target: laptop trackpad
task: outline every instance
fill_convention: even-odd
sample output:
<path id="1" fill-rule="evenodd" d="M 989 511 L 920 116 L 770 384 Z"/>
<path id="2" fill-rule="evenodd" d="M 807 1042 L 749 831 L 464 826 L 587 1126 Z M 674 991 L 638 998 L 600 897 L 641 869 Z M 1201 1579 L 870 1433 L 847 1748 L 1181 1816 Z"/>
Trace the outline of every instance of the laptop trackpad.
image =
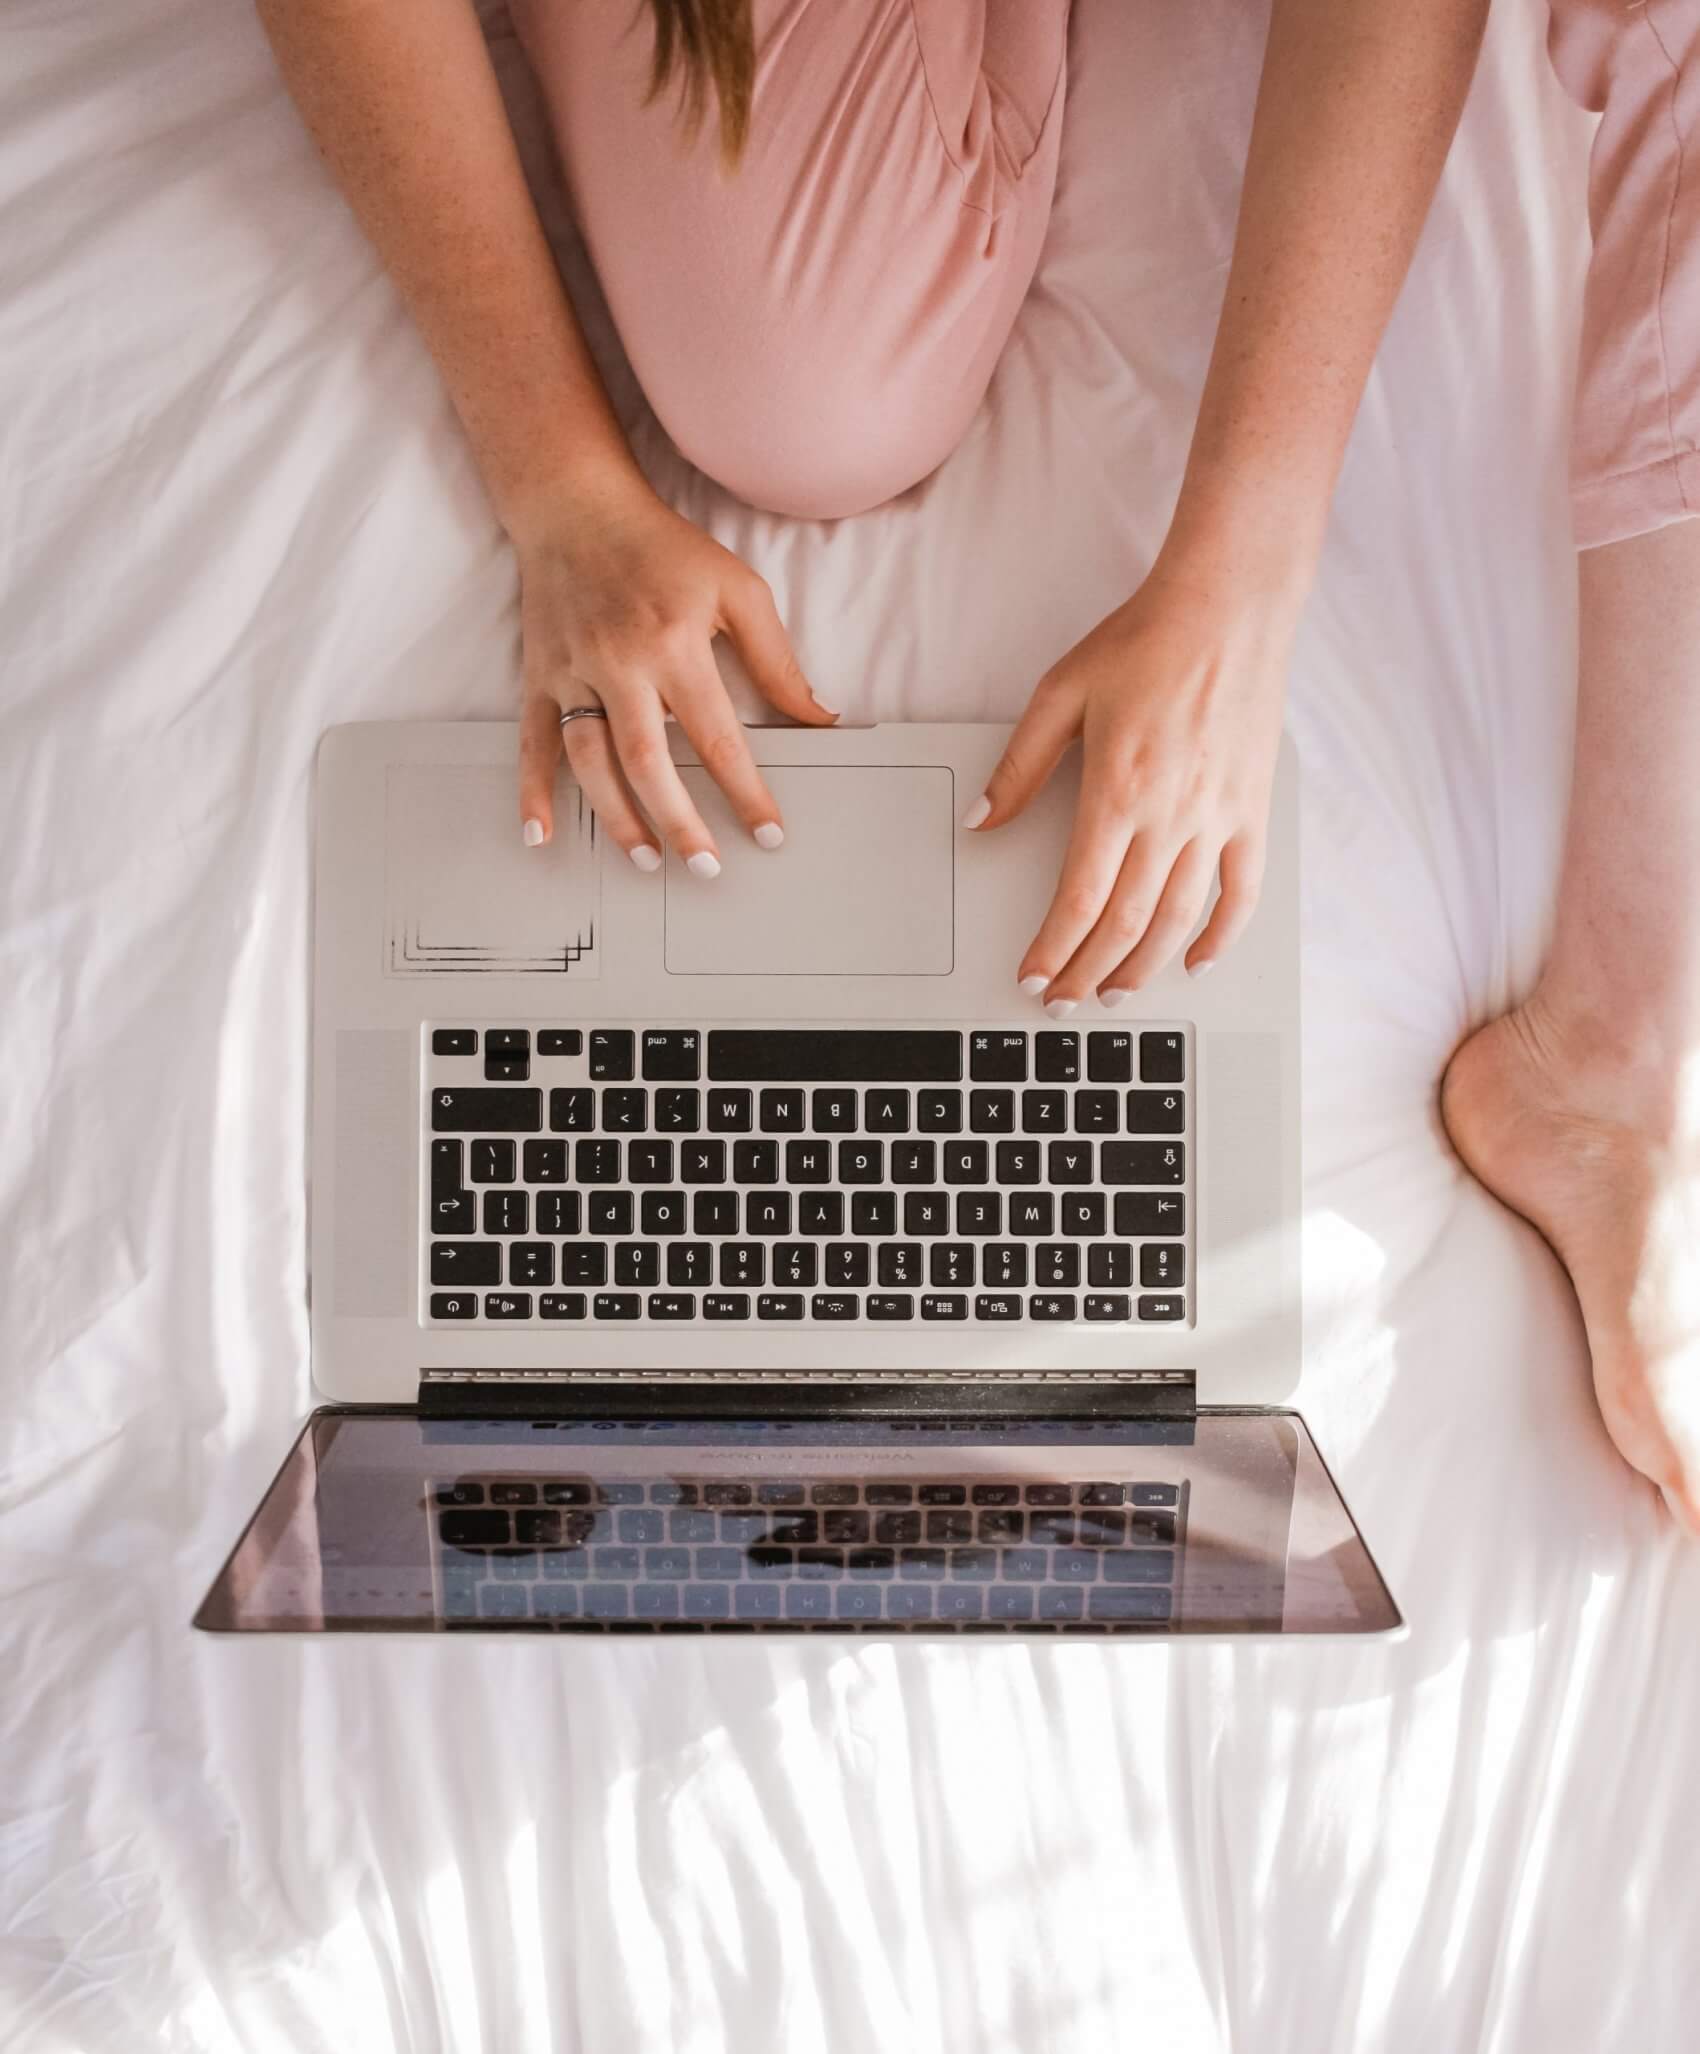
<path id="1" fill-rule="evenodd" d="M 706 771 L 682 765 L 680 775 L 716 838 L 724 869 L 716 880 L 693 878 L 670 849 L 666 866 L 666 970 L 677 975 L 949 975 L 953 968 L 954 814 L 953 774 L 945 767 L 766 767 L 765 776 L 783 812 L 787 840 L 779 851 L 765 853 L 755 845 Z"/>

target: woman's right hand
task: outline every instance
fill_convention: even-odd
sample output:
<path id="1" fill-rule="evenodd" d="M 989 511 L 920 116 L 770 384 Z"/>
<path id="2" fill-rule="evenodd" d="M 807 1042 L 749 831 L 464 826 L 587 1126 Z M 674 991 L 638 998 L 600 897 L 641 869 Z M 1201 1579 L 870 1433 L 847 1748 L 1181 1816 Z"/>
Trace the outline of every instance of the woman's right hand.
<path id="1" fill-rule="evenodd" d="M 756 764 L 711 652 L 715 635 L 728 635 L 758 690 L 780 711 L 807 725 L 828 724 L 838 717 L 817 700 L 803 675 L 766 583 L 740 560 L 665 505 L 635 473 L 587 489 L 579 485 L 517 526 L 514 538 L 521 574 L 524 687 L 519 770 L 520 811 L 528 845 L 551 838 L 556 771 L 563 754 L 608 835 L 645 871 L 661 867 L 661 842 L 670 843 L 695 875 L 712 878 L 721 867 L 714 843 L 671 758 L 664 723 L 671 712 L 758 845 L 777 849 L 784 836 L 780 811 Z M 608 716 L 560 725 L 561 712 L 597 703 Z"/>

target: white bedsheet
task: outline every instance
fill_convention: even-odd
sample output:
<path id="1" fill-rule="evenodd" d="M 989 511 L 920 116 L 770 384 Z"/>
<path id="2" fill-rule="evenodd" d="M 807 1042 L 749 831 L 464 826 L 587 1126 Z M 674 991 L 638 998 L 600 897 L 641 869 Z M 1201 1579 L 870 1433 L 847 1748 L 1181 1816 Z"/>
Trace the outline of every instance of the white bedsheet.
<path id="1" fill-rule="evenodd" d="M 1432 1084 L 1455 1037 L 1531 976 L 1549 917 L 1572 713 L 1572 577 L 1562 480 L 1587 128 L 1546 76 L 1535 0 L 1500 7 L 1465 130 L 1362 413 L 1292 686 L 1305 779 L 1308 1415 L 1412 1620 L 1400 1644 L 1217 1647 L 220 1643 L 187 1630 L 192 1607 L 307 1407 L 303 1156 L 311 752 L 325 725 L 347 717 L 507 717 L 516 703 L 515 577 L 429 364 L 288 109 L 248 10 L 222 0 L 5 0 L 0 9 L 0 1245 L 5 1451 L 0 1496 L 0 2044 L 34 2053 L 650 2050 L 1214 2050 L 1670 2050 L 1695 2044 L 1700 1564 L 1597 1428 L 1574 1302 L 1543 1244 L 1473 1187 L 1443 1145 Z M 837 528 L 791 527 L 732 506 L 639 430 L 657 479 L 773 579 L 822 694 L 864 716 L 1013 717 L 1041 668 L 1128 590 L 1162 535 L 1224 270 L 1260 20 L 1233 0 L 1078 0 L 1072 103 L 1052 246 L 982 418 L 943 472 L 898 505 Z"/>

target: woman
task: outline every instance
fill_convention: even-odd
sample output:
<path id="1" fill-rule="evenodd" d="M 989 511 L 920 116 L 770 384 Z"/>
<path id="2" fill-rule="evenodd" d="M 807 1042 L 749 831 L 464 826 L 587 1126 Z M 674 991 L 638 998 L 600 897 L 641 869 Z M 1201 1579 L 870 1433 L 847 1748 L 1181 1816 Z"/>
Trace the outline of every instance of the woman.
<path id="1" fill-rule="evenodd" d="M 657 415 L 686 455 L 753 504 L 814 518 L 852 514 L 901 492 L 944 459 L 973 416 L 1032 275 L 1046 224 L 1066 108 L 1064 0 L 557 0 L 514 0 L 556 127 L 585 239 L 633 366 Z M 997 829 L 1020 810 L 1076 738 L 1084 744 L 1080 807 L 1054 901 L 1014 974 L 1054 1017 L 1125 999 L 1171 957 L 1221 888 L 1184 961 L 1199 975 L 1231 944 L 1255 906 L 1287 662 L 1349 426 L 1462 107 L 1488 0 L 1274 0 L 1232 266 L 1184 481 L 1165 545 L 1139 588 L 1045 675 L 966 828 Z M 652 872 L 667 841 L 699 876 L 718 871 L 714 842 L 669 761 L 663 721 L 676 716 L 758 844 L 777 848 L 784 830 L 711 659 L 724 633 L 767 698 L 797 721 L 830 721 L 802 674 L 765 585 L 652 494 L 626 448 L 548 254 L 470 0 L 259 0 L 289 85 L 436 355 L 520 564 L 525 665 L 520 797 L 526 841 L 547 840 L 561 751 L 617 845 Z M 1682 1427 L 1675 1397 L 1699 1321 L 1680 1297 L 1682 1207 L 1700 1205 L 1679 1144 L 1700 1114 L 1675 1102 L 1676 1064 L 1700 1022 L 1700 899 L 1700 818 L 1679 772 L 1700 758 L 1695 528 L 1623 542 L 1697 501 L 1694 355 L 1657 362 L 1672 447 L 1650 457 L 1659 490 L 1621 490 L 1623 409 L 1582 394 L 1592 453 L 1578 471 L 1586 569 L 1583 738 L 1554 961 L 1529 1002 L 1466 1041 L 1448 1071 L 1443 1109 L 1461 1153 L 1486 1183 L 1548 1234 L 1579 1286 L 1608 1424 L 1626 1454 L 1700 1522 L 1700 1427 Z M 1591 361 L 1611 366 L 1611 326 L 1671 283 L 1629 257 L 1662 200 L 1667 242 L 1694 229 L 1672 169 L 1693 118 L 1696 0 L 1559 0 L 1566 77 L 1609 110 L 1596 170 L 1595 223 L 1624 273 L 1595 295 Z M 1635 223 L 1613 197 L 1638 182 L 1652 193 Z"/>

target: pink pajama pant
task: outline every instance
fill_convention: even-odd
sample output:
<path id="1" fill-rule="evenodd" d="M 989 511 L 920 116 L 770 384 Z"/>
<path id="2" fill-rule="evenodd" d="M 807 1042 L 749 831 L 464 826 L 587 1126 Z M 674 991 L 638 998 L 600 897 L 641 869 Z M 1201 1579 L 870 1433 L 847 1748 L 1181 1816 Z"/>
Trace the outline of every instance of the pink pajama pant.
<path id="1" fill-rule="evenodd" d="M 693 141 L 682 137 L 673 93 L 644 106 L 651 42 L 642 0 L 511 0 L 548 102 L 578 220 L 626 351 L 656 414 L 685 456 L 741 498 L 776 511 L 827 519 L 877 506 L 930 473 L 966 434 L 1037 266 L 1054 190 L 1065 94 L 1068 0 L 754 0 L 757 60 L 750 145 L 736 174 L 721 172 L 713 110 Z M 1700 513 L 1700 0 L 1552 0 L 1550 54 L 1568 91 L 1602 116 L 1589 175 L 1593 239 L 1575 417 L 1573 487 L 1578 545 L 1592 547 Z"/>

